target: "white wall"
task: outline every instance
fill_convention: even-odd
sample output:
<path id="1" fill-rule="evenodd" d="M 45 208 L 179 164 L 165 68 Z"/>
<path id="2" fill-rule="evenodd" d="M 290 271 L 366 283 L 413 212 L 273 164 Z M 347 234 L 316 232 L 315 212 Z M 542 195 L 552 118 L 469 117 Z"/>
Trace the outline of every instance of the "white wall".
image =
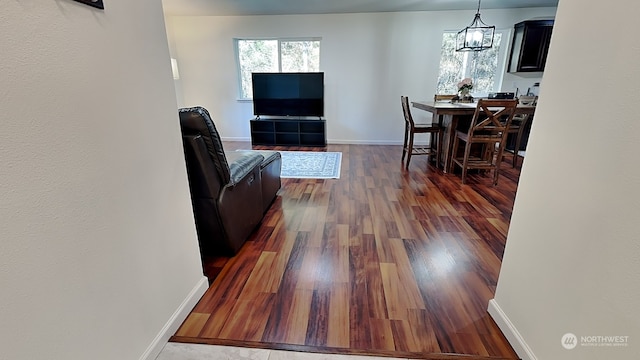
<path id="1" fill-rule="evenodd" d="M 521 343 L 514 343 L 523 359 L 564 359 L 568 360 L 637 359 L 640 352 L 640 245 L 640 171 L 637 146 L 640 142 L 640 123 L 638 113 L 638 100 L 633 97 L 640 82 L 640 37 L 621 35 L 622 24 L 635 24 L 639 7 L 636 1 L 592 2 L 587 6 L 580 0 L 560 0 L 541 93 L 522 171 L 492 313 L 507 334 L 515 340 L 519 334 Z M 580 342 L 582 336 L 629 336 L 627 347 L 590 347 L 579 345 L 574 350 L 566 350 L 560 345 L 564 333 L 574 333 Z"/>
<path id="2" fill-rule="evenodd" d="M 223 136 L 228 139 L 249 139 L 249 119 L 253 118 L 252 102 L 238 102 L 238 85 L 233 38 L 252 37 L 321 37 L 321 70 L 325 72 L 325 116 L 327 120 L 327 136 L 330 143 L 401 143 L 403 135 L 402 116 L 399 97 L 407 94 L 411 100 L 425 100 L 434 97 L 437 79 L 443 30 L 457 30 L 469 24 L 473 18 L 474 11 L 448 11 L 443 12 L 366 13 L 360 14 L 220 17 L 213 16 L 168 17 L 167 24 L 171 39 L 172 55 L 177 58 L 180 66 L 182 92 L 180 101 L 186 106 L 201 105 L 209 109 Z M 482 19 L 502 29 L 512 29 L 515 23 L 535 17 L 551 17 L 555 15 L 555 7 L 502 10 L 482 10 Z M 530 86 L 535 80 L 523 79 L 523 84 Z M 508 91 L 517 79 L 509 78 Z M 415 116 L 427 116 L 416 111 Z"/>
<path id="3" fill-rule="evenodd" d="M 0 359 L 125 359 L 152 358 L 163 338 L 156 338 L 189 298 L 201 291 L 203 278 L 189 196 L 161 4 L 154 0 L 106 1 L 104 12 L 69 0 L 48 1 L 4 1 L 0 15 L 0 77 L 2 85 L 0 92 L 1 125 L 0 140 Z"/>

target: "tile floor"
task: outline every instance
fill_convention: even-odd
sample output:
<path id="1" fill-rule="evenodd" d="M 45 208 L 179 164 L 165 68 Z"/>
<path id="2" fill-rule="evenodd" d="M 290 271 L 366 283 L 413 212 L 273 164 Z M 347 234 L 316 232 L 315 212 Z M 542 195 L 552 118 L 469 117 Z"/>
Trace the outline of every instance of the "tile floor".
<path id="1" fill-rule="evenodd" d="M 173 343 L 169 342 L 165 346 L 162 351 L 155 360 L 267 360 L 402 360 L 400 359 L 364 356 L 323 354 L 261 349 L 208 345 L 195 344 Z"/>

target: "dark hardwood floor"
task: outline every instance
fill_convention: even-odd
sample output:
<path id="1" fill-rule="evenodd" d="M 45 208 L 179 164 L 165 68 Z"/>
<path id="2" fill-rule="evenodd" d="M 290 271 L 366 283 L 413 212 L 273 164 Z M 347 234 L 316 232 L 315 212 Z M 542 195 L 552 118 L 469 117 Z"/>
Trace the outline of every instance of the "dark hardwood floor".
<path id="1" fill-rule="evenodd" d="M 462 185 L 459 175 L 446 174 L 427 163 L 425 156 L 413 157 L 409 171 L 405 170 L 400 160 L 402 148 L 398 146 L 330 145 L 324 148 L 270 148 L 280 150 L 341 151 L 343 155 L 341 178 L 328 180 L 306 179 L 284 179 L 278 196 L 259 227 L 235 257 L 206 259 L 205 271 L 214 282 L 170 341 L 338 353 L 433 359 L 518 359 L 515 353 L 486 311 L 488 302 L 494 295 L 520 171 L 511 167 L 511 154 L 505 154 L 498 186 L 492 187 L 490 174 L 469 174 L 467 185 Z M 249 143 L 226 142 L 226 149 L 249 148 Z"/>

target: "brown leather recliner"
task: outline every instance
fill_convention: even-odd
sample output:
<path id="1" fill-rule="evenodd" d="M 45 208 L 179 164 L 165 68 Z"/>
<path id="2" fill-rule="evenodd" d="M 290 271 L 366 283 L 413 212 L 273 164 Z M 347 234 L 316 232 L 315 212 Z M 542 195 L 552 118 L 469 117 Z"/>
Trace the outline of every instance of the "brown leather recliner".
<path id="1" fill-rule="evenodd" d="M 202 255 L 232 255 L 238 252 L 241 247 L 261 220 L 280 187 L 280 174 L 281 162 L 280 153 L 265 151 L 235 151 L 225 152 L 219 134 L 207 110 L 203 107 L 179 108 L 179 114 L 193 208 L 200 247 Z"/>

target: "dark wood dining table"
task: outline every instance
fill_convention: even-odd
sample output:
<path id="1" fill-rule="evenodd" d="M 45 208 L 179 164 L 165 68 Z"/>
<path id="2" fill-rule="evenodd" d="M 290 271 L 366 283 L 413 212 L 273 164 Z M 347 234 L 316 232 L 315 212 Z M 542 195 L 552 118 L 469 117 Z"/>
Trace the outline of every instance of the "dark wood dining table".
<path id="1" fill-rule="evenodd" d="M 461 120 L 470 119 L 473 115 L 477 106 L 477 102 L 469 103 L 454 103 L 446 101 L 413 101 L 412 106 L 418 109 L 433 113 L 433 122 L 436 122 L 445 127 L 444 142 L 441 153 L 441 159 L 438 159 L 437 165 L 441 165 L 444 172 L 448 172 L 452 160 L 453 152 L 453 140 L 455 136 L 455 132 Z M 536 107 L 533 105 L 521 105 L 519 104 L 516 109 L 515 114 L 526 114 L 533 115 Z"/>

